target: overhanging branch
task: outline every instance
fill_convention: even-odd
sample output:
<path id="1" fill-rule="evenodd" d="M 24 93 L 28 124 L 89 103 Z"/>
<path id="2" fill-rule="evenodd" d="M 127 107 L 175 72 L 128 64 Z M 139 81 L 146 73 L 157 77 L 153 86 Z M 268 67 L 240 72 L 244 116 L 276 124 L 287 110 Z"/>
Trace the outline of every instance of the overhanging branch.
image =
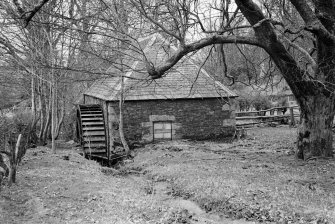
<path id="1" fill-rule="evenodd" d="M 38 11 L 40 11 L 43 6 L 50 1 L 48 0 L 42 0 L 36 5 L 35 5 L 33 9 L 26 11 L 24 9 L 19 3 L 18 0 L 13 0 L 13 2 L 21 18 L 24 19 L 25 27 L 27 27 L 29 23 Z"/>
<path id="2" fill-rule="evenodd" d="M 254 37 L 244 36 L 227 36 L 213 35 L 213 36 L 206 38 L 200 40 L 190 44 L 182 45 L 180 49 L 167 60 L 166 60 L 164 64 L 156 68 L 155 68 L 151 62 L 147 62 L 147 70 L 152 79 L 156 79 L 161 78 L 164 74 L 166 72 L 170 69 L 187 54 L 198 50 L 211 45 L 216 44 L 233 44 L 231 43 L 240 44 L 247 44 L 261 47 L 265 47 Z"/>
<path id="3" fill-rule="evenodd" d="M 297 10 L 306 24 L 305 29 L 306 30 L 311 32 L 323 39 L 324 42 L 327 42 L 328 45 L 335 45 L 335 36 L 326 29 L 325 27 L 317 17 L 313 10 L 311 8 L 306 1 L 296 0 L 290 0 Z"/>
<path id="4" fill-rule="evenodd" d="M 27 26 L 36 13 L 50 0 L 43 0 L 31 10 L 28 12 L 28 16 L 26 16 L 25 21 L 26 24 L 24 25 Z"/>
<path id="5" fill-rule="evenodd" d="M 310 63 L 312 67 L 313 71 L 316 71 L 317 66 L 316 62 L 308 52 L 304 49 L 298 45 L 291 41 L 286 37 L 285 36 L 280 34 L 279 37 L 283 39 L 286 42 L 292 47 L 299 51 L 299 52 L 303 54 Z"/>

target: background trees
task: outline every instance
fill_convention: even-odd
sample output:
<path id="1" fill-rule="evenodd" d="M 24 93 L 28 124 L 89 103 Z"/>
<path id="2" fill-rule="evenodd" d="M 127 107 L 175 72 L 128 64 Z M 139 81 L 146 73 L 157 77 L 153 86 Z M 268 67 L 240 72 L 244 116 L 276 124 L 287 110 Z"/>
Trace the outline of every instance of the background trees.
<path id="1" fill-rule="evenodd" d="M 45 144 L 48 139 L 52 139 L 54 149 L 54 141 L 60 134 L 62 130 L 62 124 L 76 103 L 79 103 L 82 92 L 97 78 L 113 75 L 125 74 L 130 67 L 129 60 L 133 60 L 134 54 L 130 53 L 130 48 L 138 54 L 141 50 L 136 42 L 140 35 L 141 21 L 134 18 L 140 14 L 135 12 L 123 1 L 102 1 L 98 0 L 92 1 L 84 0 L 22 1 L 8 0 L 0 3 L 1 16 L 0 45 L 3 53 L 0 58 L 2 67 L 8 73 L 12 71 L 18 71 L 18 75 L 13 79 L 17 80 L 18 76 L 26 80 L 19 85 L 20 89 L 24 86 L 26 91 L 23 99 L 30 97 L 29 104 L 33 118 L 32 123 L 36 123 L 36 130 L 40 144 Z M 8 86 L 13 86 L 7 76 L 0 76 Z M 128 20 L 128 15 L 132 15 L 132 20 Z M 2 103 L 4 107 L 11 105 Z M 1 89 L 7 94 L 6 89 Z"/>

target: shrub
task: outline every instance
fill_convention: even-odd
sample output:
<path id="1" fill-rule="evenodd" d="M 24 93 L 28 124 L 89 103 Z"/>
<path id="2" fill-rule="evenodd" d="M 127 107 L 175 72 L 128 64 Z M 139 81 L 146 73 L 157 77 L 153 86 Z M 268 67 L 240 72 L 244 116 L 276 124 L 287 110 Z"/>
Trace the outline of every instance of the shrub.
<path id="1" fill-rule="evenodd" d="M 252 95 L 245 96 L 241 96 L 238 100 L 240 111 L 247 111 L 251 108 L 253 107 L 256 111 L 269 109 L 270 107 L 271 109 L 272 105 L 269 99 L 265 96 L 259 94 L 259 95 L 252 96 Z"/>
<path id="2" fill-rule="evenodd" d="M 242 111 L 248 111 L 250 109 L 251 105 L 251 100 L 247 98 L 242 97 L 238 99 L 238 104 L 241 112 Z"/>
<path id="3" fill-rule="evenodd" d="M 60 131 L 60 136 L 58 137 L 67 141 L 70 140 L 74 140 L 78 141 L 76 134 L 77 118 L 76 110 L 71 110 L 71 112 L 66 114 L 65 115 L 63 124 Z"/>
<path id="4" fill-rule="evenodd" d="M 24 155 L 31 141 L 34 130 L 32 122 L 33 122 L 32 116 L 30 111 L 18 111 L 12 116 L 3 116 L 0 120 L 1 149 L 1 153 L 9 158 L 10 163 L 9 167 L 4 165 L 2 157 L 1 158 L 0 164 L 3 170 L 9 169 L 9 184 L 16 182 L 16 168 L 19 163 Z M 16 143 L 20 134 L 22 135 L 19 146 L 17 155 L 15 152 Z"/>
<path id="5" fill-rule="evenodd" d="M 269 99 L 265 96 L 260 95 L 255 97 L 254 96 L 253 105 L 256 111 L 263 110 L 265 110 L 271 108 L 272 105 Z"/>

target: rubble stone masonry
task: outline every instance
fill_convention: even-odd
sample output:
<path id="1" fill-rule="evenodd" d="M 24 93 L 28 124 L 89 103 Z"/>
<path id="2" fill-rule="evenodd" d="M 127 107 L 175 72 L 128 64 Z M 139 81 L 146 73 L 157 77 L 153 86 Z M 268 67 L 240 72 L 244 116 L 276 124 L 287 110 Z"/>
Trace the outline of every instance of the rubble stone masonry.
<path id="1" fill-rule="evenodd" d="M 137 140 L 152 141 L 153 139 L 153 122 L 172 122 L 172 139 L 179 139 L 183 138 L 200 140 L 205 139 L 228 137 L 233 135 L 235 131 L 235 111 L 234 106 L 229 105 L 223 100 L 215 98 L 205 99 L 189 99 L 165 100 L 125 101 L 123 113 L 124 121 L 124 132 L 127 139 Z M 115 116 L 109 116 L 109 118 L 117 119 L 118 115 L 118 102 L 109 102 L 110 106 L 114 109 Z"/>

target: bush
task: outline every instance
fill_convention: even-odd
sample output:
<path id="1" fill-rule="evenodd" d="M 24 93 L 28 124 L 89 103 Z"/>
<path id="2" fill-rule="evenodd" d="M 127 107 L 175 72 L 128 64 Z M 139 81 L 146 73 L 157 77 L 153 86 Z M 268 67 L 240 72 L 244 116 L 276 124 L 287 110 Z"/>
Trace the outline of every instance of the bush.
<path id="1" fill-rule="evenodd" d="M 30 111 L 18 111 L 11 117 L 3 116 L 0 120 L 0 146 L 2 151 L 6 151 L 10 152 L 12 145 L 9 144 L 10 142 L 15 145 L 17 138 L 21 133 L 23 137 L 21 144 L 23 146 L 26 148 L 30 145 L 27 144 L 31 142 L 35 134 L 34 130 L 32 130 L 31 126 L 33 119 L 32 115 Z M 24 154 L 25 150 L 22 154 L 19 155 L 20 159 Z"/>
<path id="2" fill-rule="evenodd" d="M 240 111 L 247 111 L 253 108 L 257 111 L 261 110 L 265 110 L 271 108 L 272 106 L 272 105 L 270 101 L 267 97 L 262 95 L 258 95 L 252 96 L 253 95 L 250 95 L 246 96 L 241 96 L 238 100 Z"/>
<path id="3" fill-rule="evenodd" d="M 242 111 L 248 111 L 250 109 L 251 105 L 251 101 L 250 99 L 241 97 L 241 98 L 238 99 L 238 104 L 241 112 Z"/>
<path id="4" fill-rule="evenodd" d="M 64 119 L 63 124 L 60 130 L 60 134 L 59 138 L 67 141 L 72 140 L 78 141 L 76 134 L 77 124 L 77 112 L 74 108 L 70 113 L 66 114 L 65 115 Z"/>
<path id="5" fill-rule="evenodd" d="M 1 117 L 0 120 L 0 147 L 3 149 L 5 149 L 6 142 L 5 141 L 7 133 L 9 133 L 9 132 L 11 128 L 10 129 L 9 119 L 5 117 Z"/>
<path id="6" fill-rule="evenodd" d="M 253 101 L 253 105 L 256 111 L 263 110 L 265 110 L 271 108 L 272 105 L 269 99 L 265 96 L 259 95 L 260 96 L 256 96 Z"/>
<path id="7" fill-rule="evenodd" d="M 2 141 L 1 144 L 1 153 L 9 158 L 10 163 L 9 166 L 4 163 L 2 156 L 0 158 L 1 159 L 0 163 L 2 170 L 9 171 L 8 177 L 9 179 L 9 184 L 15 183 L 16 179 L 16 169 L 22 158 L 25 154 L 27 148 L 28 148 L 31 141 L 31 137 L 34 132 L 32 125 L 33 118 L 30 111 L 18 111 L 12 117 L 4 116 L 0 120 L 0 132 Z M 20 142 L 17 155 L 15 152 L 16 143 L 21 133 Z"/>

